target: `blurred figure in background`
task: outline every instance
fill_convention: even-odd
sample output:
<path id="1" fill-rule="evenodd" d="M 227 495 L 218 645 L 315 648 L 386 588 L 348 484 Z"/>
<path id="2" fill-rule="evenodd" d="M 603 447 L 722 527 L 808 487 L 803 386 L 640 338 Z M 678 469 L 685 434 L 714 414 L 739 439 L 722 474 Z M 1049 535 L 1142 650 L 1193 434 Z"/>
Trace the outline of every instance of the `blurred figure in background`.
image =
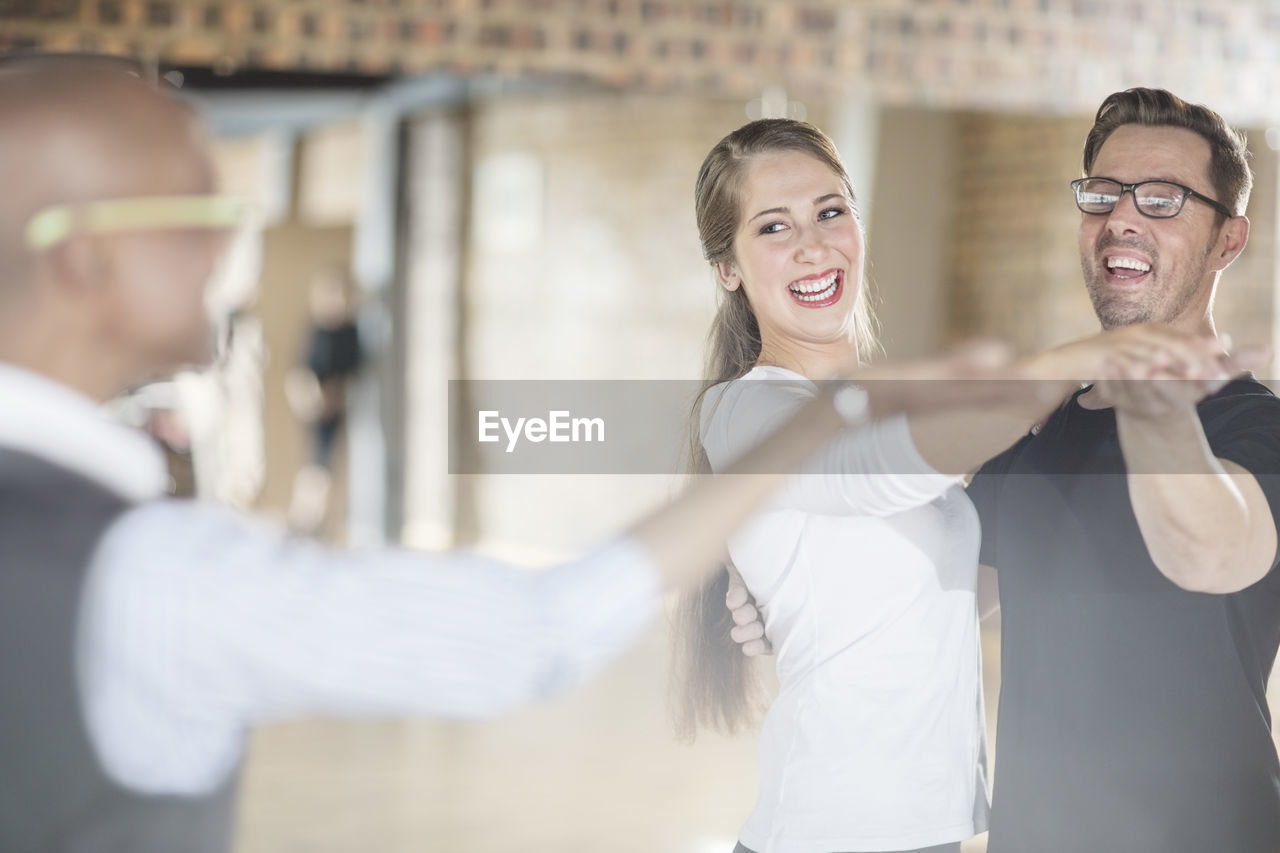
<path id="1" fill-rule="evenodd" d="M 266 475 L 263 379 L 267 356 L 262 323 L 246 303 L 215 307 L 215 317 L 225 318 L 215 364 L 203 371 L 184 370 L 174 377 L 179 406 L 191 432 L 191 451 L 198 497 L 240 508 L 252 507 L 261 492 Z"/>
<path id="2" fill-rule="evenodd" d="M 660 610 L 660 592 L 698 580 L 714 565 L 728 534 L 820 443 L 887 411 L 930 409 L 986 390 L 997 400 L 1012 383 L 884 383 L 826 388 L 741 463 L 757 476 L 702 479 L 671 503 L 576 562 L 532 574 L 474 554 L 347 553 L 297 541 L 224 508 L 188 501 L 160 501 L 167 480 L 161 457 L 147 436 L 105 416 L 100 405 L 129 388 L 184 366 L 207 364 L 212 348 L 204 288 L 244 211 L 215 191 L 208 144 L 192 111 L 112 63 L 39 57 L 0 69 L 0 356 L 0 676 L 6 695 L 0 706 L 0 848 L 9 853 L 44 851 L 220 851 L 229 847 L 236 778 L 250 724 L 300 715 L 434 714 L 465 719 L 492 715 L 582 682 L 643 634 Z M 866 378 L 971 376 L 992 364 L 970 358 L 910 369 L 870 371 Z"/>
<path id="3" fill-rule="evenodd" d="M 335 454 L 346 416 L 348 386 L 363 362 L 350 277 L 342 268 L 330 267 L 319 271 L 311 281 L 308 296 L 310 316 L 305 364 L 290 371 L 286 378 L 286 395 L 294 415 L 308 430 L 312 448 L 310 460 L 296 474 L 287 518 L 291 528 L 299 533 L 314 534 L 320 529 L 329 511 Z"/>

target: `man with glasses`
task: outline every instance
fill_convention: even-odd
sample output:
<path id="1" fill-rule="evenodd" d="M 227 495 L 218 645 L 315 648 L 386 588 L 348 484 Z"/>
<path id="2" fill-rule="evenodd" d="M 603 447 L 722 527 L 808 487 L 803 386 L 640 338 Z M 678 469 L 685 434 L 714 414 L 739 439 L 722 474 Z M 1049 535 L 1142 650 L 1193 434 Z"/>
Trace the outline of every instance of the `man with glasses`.
<path id="1" fill-rule="evenodd" d="M 1142 374 L 1118 363 L 1114 380 L 1079 392 L 1035 432 L 982 468 L 969 490 L 983 522 L 982 562 L 998 570 L 1002 618 L 1001 685 L 990 852 L 1115 851 L 1119 853 L 1272 853 L 1280 849 L 1280 774 L 1265 700 L 1266 682 L 1280 642 L 1280 572 L 1275 571 L 1280 480 L 1280 402 L 1253 378 L 1236 381 L 1208 398 L 1187 383 L 1140 380 Z M 1244 142 L 1216 113 L 1159 90 L 1133 89 L 1105 99 L 1084 147 L 1084 177 L 1071 184 L 1081 215 L 1078 246 L 1088 293 L 1104 329 L 1155 320 L 1192 333 L 1215 334 L 1211 304 L 1221 274 L 1243 249 L 1250 229 L 1245 210 L 1252 182 Z"/>

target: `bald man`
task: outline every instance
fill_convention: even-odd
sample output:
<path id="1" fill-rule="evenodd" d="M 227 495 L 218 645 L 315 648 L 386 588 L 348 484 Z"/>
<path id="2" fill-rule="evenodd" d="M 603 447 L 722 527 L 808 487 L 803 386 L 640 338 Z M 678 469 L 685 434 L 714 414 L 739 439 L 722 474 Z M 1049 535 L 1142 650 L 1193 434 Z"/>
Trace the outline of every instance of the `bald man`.
<path id="1" fill-rule="evenodd" d="M 664 588 L 697 580 L 714 567 L 726 536 L 820 443 L 872 414 L 973 402 L 979 388 L 902 383 L 826 390 L 741 463 L 761 476 L 705 479 L 629 532 L 576 562 L 529 574 L 471 555 L 424 556 L 392 551 L 355 556 L 282 540 L 278 533 L 214 507 L 159 500 L 165 478 L 160 456 L 146 438 L 103 417 L 98 405 L 141 381 L 208 359 L 211 344 L 202 291 L 239 211 L 217 195 L 207 143 L 192 112 L 111 63 L 63 59 L 12 63 L 0 72 L 0 571 L 0 851 L 219 851 L 229 846 L 234 785 L 249 724 L 301 714 L 425 714 L 478 718 L 554 693 L 589 676 L 647 629 Z M 970 376 L 985 363 L 961 359 L 925 367 L 923 376 Z M 990 383 L 986 391 L 997 400 L 1015 383 Z M 887 367 L 869 378 L 905 375 Z"/>

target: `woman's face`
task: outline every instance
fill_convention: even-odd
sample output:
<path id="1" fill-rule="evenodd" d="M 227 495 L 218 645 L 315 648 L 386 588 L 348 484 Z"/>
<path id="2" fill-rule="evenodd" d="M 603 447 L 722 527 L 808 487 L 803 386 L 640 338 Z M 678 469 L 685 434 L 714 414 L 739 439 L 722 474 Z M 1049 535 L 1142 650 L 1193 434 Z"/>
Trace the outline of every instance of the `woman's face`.
<path id="1" fill-rule="evenodd" d="M 816 158 L 803 152 L 787 151 L 757 155 L 747 167 L 742 190 L 741 221 L 734 240 L 734 261 L 716 265 L 718 280 L 728 290 L 744 288 L 760 326 L 763 346 L 762 361 L 773 360 L 795 369 L 793 356 L 822 351 L 848 352 L 855 347 L 854 319 L 863 266 L 863 243 L 860 227 L 840 176 Z"/>

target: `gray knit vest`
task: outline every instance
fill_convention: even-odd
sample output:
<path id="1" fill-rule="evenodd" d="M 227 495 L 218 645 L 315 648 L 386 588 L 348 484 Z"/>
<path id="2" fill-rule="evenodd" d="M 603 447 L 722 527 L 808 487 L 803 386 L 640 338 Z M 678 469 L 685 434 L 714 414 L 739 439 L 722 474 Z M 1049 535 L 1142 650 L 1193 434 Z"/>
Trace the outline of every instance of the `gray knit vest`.
<path id="1" fill-rule="evenodd" d="M 110 781 L 94 752 L 83 719 L 75 670 L 76 619 L 87 567 L 102 533 L 129 507 L 125 501 L 92 481 L 35 457 L 0 448 L 0 852 L 15 853 L 222 853 L 230 847 L 235 778 L 207 797 L 139 796 Z"/>

